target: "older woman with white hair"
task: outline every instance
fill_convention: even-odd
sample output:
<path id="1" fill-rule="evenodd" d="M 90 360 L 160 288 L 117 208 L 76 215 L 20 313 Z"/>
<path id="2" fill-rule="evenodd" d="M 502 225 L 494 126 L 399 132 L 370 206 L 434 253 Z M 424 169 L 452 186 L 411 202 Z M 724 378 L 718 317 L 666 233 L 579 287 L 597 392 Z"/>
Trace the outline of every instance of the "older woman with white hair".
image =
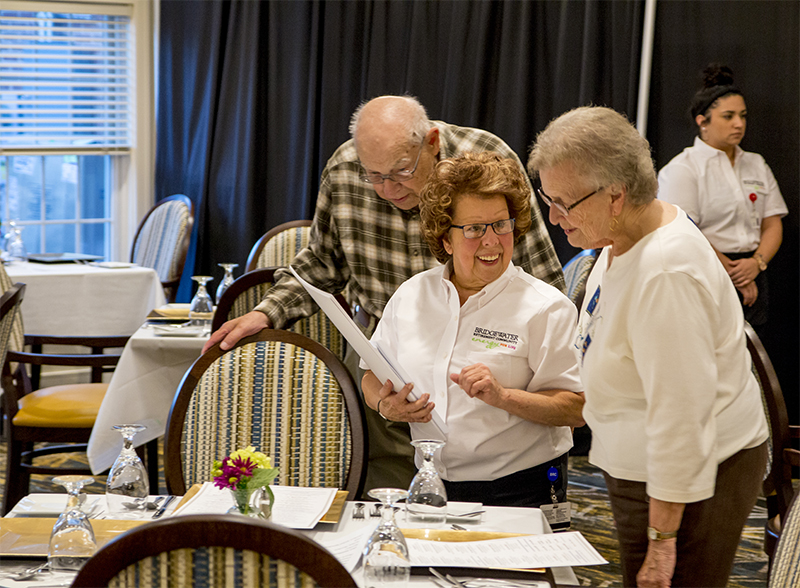
<path id="1" fill-rule="evenodd" d="M 549 220 L 562 228 L 572 246 L 603 249 L 589 278 L 575 343 L 586 399 L 583 414 L 594 435 L 588 460 L 604 472 L 617 528 L 625 586 L 726 586 L 741 531 L 758 495 L 767 457 L 767 427 L 746 347 L 742 312 L 735 289 L 707 240 L 680 208 L 656 199 L 658 185 L 648 143 L 622 115 L 604 107 L 580 107 L 557 118 L 536 138 L 527 167 L 541 182 L 540 196 L 550 207 Z"/>

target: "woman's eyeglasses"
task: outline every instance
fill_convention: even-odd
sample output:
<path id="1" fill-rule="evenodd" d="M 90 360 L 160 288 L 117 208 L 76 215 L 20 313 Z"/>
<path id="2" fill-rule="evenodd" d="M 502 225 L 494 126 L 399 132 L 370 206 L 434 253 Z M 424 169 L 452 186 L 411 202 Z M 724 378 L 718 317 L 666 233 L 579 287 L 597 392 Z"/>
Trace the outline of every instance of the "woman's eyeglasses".
<path id="1" fill-rule="evenodd" d="M 483 237 L 488 227 L 491 226 L 495 234 L 499 236 L 511 233 L 514 229 L 515 223 L 515 219 L 506 219 L 488 223 L 479 223 L 464 225 L 451 225 L 450 228 L 461 228 L 466 239 L 477 239 Z"/>
<path id="2" fill-rule="evenodd" d="M 568 216 L 570 211 L 583 202 L 592 196 L 602 191 L 606 187 L 600 187 L 594 191 L 568 206 L 567 206 L 560 202 L 553 199 L 544 193 L 540 187 L 537 191 L 539 195 L 546 204 L 550 207 L 555 207 L 558 212 L 564 216 Z"/>

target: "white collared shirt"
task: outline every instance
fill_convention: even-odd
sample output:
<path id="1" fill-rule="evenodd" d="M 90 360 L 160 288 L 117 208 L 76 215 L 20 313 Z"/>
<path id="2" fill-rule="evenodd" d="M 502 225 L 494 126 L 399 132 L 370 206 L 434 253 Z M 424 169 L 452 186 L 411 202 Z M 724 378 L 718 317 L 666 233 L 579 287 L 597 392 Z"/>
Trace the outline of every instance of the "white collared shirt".
<path id="1" fill-rule="evenodd" d="M 565 453 L 573 445 L 569 427 L 552 427 L 533 423 L 469 396 L 448 377 L 471 364 L 484 363 L 503 387 L 526 390 L 533 393 L 539 390 L 561 389 L 582 392 L 577 363 L 571 347 L 575 332 L 576 308 L 561 292 L 510 264 L 502 276 L 460 305 L 457 291 L 449 278 L 452 265 L 448 264 L 414 276 L 403 284 L 391 298 L 372 339 L 393 355 L 412 378 L 417 394 L 429 393 L 448 426 L 447 442 L 438 461 L 441 477 L 451 481 L 491 480 L 544 463 Z M 419 438 L 418 426 L 411 423 L 412 438 Z"/>
<path id="2" fill-rule="evenodd" d="M 772 172 L 761 155 L 744 151 L 737 146 L 734 165 L 732 167 L 725 152 L 712 147 L 697 137 L 692 147 L 687 148 L 659 171 L 659 199 L 678 205 L 683 209 L 717 250 L 724 253 L 739 253 L 755 251 L 761 240 L 761 220 L 771 216 L 786 216 L 788 210 Z"/>

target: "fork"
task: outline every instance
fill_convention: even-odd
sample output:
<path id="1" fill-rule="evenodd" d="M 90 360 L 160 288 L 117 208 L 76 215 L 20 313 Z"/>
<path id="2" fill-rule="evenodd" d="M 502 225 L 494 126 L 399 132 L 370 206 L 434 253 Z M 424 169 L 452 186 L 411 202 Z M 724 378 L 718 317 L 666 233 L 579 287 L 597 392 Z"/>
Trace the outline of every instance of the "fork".
<path id="1" fill-rule="evenodd" d="M 375 517 L 380 517 L 381 515 L 381 509 L 382 505 L 383 504 L 379 503 L 374 505 L 370 512 L 370 517 L 374 518 Z"/>
<path id="2" fill-rule="evenodd" d="M 355 503 L 355 510 L 353 513 L 353 519 L 358 520 L 362 520 L 365 518 L 364 513 L 364 503 Z"/>

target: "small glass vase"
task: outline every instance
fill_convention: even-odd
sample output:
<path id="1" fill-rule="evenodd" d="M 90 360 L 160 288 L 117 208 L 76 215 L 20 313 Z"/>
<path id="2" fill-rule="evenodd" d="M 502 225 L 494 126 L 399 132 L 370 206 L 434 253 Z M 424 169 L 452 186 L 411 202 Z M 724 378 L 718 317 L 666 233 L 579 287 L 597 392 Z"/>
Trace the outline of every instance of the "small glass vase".
<path id="1" fill-rule="evenodd" d="M 246 488 L 229 488 L 234 501 L 234 506 L 227 512 L 241 514 L 255 518 L 265 519 L 267 520 L 271 518 L 272 510 L 274 503 L 274 494 L 269 487 L 258 488 L 253 490 Z"/>

